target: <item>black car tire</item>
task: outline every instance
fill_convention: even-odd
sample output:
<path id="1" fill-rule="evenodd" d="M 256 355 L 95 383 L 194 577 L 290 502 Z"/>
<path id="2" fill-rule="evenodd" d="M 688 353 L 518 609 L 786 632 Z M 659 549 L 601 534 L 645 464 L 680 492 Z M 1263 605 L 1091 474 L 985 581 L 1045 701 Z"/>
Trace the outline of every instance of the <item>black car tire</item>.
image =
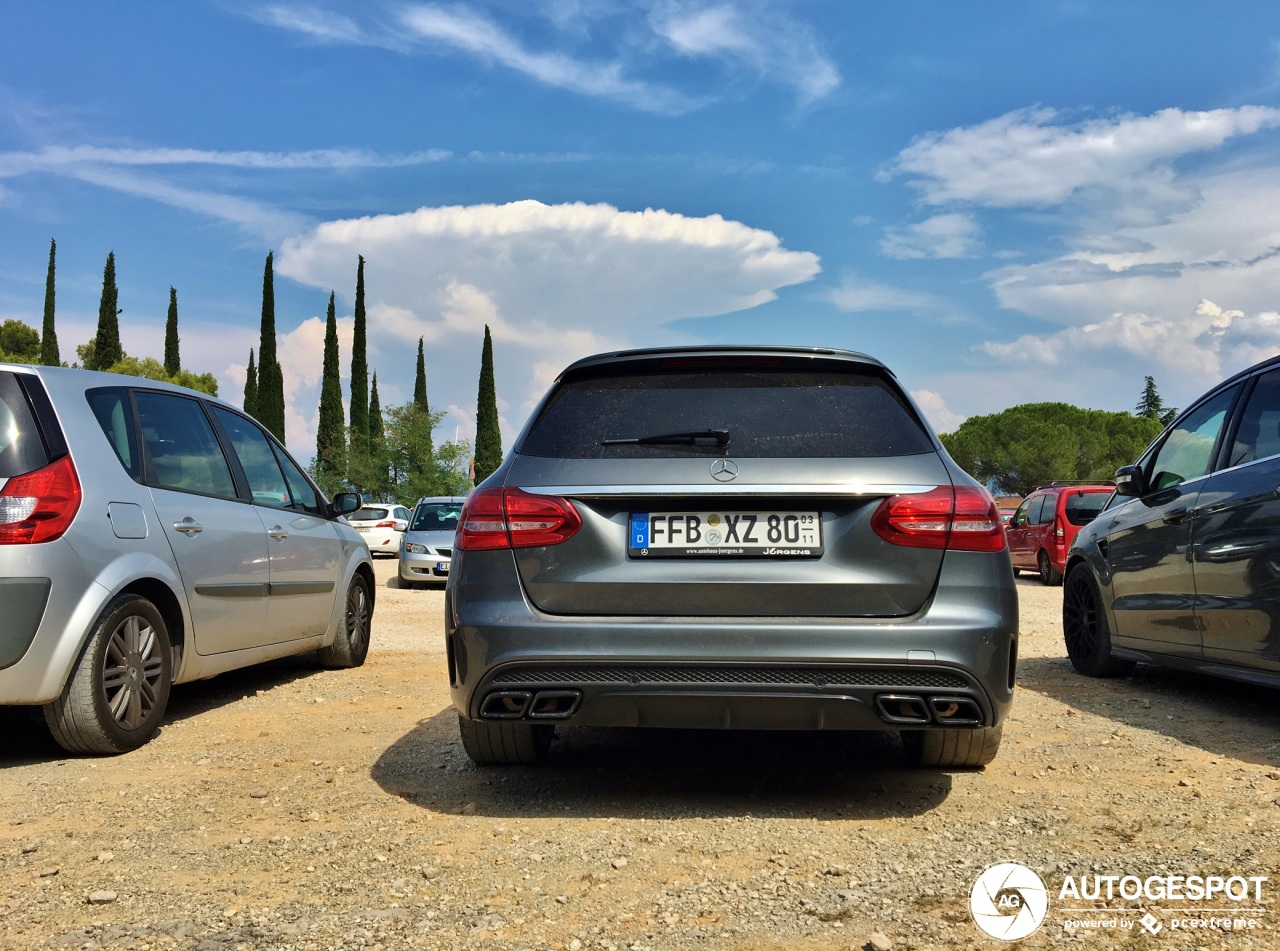
<path id="1" fill-rule="evenodd" d="M 1112 657 L 1110 632 L 1098 585 L 1086 563 L 1079 563 L 1068 572 L 1065 584 L 1063 606 L 1063 625 L 1065 646 L 1073 667 L 1081 674 L 1094 677 L 1118 677 L 1130 673 L 1136 665 L 1134 661 Z"/>
<path id="2" fill-rule="evenodd" d="M 58 744 L 72 753 L 113 754 L 131 751 L 151 740 L 163 720 L 173 678 L 173 654 L 166 622 L 153 603 L 139 595 L 123 594 L 113 599 L 100 615 L 60 696 L 42 708 L 47 726 Z"/>
<path id="3" fill-rule="evenodd" d="M 478 765 L 535 765 L 546 761 L 555 728 L 549 725 L 505 721 L 482 721 L 459 716 L 459 732 L 465 752 Z"/>
<path id="4" fill-rule="evenodd" d="M 1047 586 L 1057 586 L 1063 584 L 1063 576 L 1053 567 L 1046 551 L 1042 549 L 1039 553 L 1038 558 L 1038 570 L 1040 579 L 1043 584 Z"/>
<path id="5" fill-rule="evenodd" d="M 941 729 L 905 730 L 900 733 L 909 760 L 915 765 L 923 767 L 958 768 L 982 767 L 993 761 L 999 750 L 1002 738 L 1002 726 L 965 729 Z"/>
<path id="6" fill-rule="evenodd" d="M 318 650 L 317 655 L 322 666 L 332 668 L 349 668 L 362 666 L 369 650 L 372 607 L 368 584 L 363 575 L 357 572 L 353 577 L 346 593 L 343 619 L 331 645 Z"/>

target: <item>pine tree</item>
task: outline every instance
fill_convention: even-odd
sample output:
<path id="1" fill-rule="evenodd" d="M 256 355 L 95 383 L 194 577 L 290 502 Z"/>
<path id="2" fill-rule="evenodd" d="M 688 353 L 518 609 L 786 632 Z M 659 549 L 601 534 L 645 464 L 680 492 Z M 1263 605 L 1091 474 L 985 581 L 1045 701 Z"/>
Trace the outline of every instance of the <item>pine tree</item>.
<path id="1" fill-rule="evenodd" d="M 276 343 L 273 274 L 273 252 L 268 252 L 264 268 L 262 313 L 258 358 L 258 384 L 255 416 L 283 443 L 285 439 L 285 413 L 283 375 L 277 356 Z"/>
<path id="2" fill-rule="evenodd" d="M 351 363 L 350 402 L 351 451 L 354 456 L 366 452 L 369 427 L 369 403 L 364 274 L 364 257 L 359 255 L 354 312 L 353 347 Z"/>
<path id="3" fill-rule="evenodd" d="M 46 366 L 60 366 L 60 357 L 55 327 L 55 270 L 56 242 L 51 239 L 45 294 L 43 322 L 39 363 Z"/>
<path id="4" fill-rule="evenodd" d="M 1153 376 L 1147 375 L 1145 379 L 1144 389 L 1139 402 L 1135 408 L 1134 415 L 1155 420 L 1163 426 L 1168 425 L 1176 416 L 1179 411 L 1175 408 L 1166 408 L 1156 386 Z"/>
<path id="5" fill-rule="evenodd" d="M 165 371 L 171 376 L 177 376 L 181 368 L 179 352 L 178 319 L 176 289 L 171 286 L 169 306 L 166 324 L 164 358 Z"/>
<path id="6" fill-rule="evenodd" d="M 122 311 L 117 307 L 118 293 L 116 285 L 114 253 L 110 251 L 104 269 L 103 288 L 100 302 L 99 317 L 94 343 L 92 365 L 87 369 L 108 370 L 124 358 L 124 352 L 121 345 L 119 333 L 118 316 Z"/>
<path id="7" fill-rule="evenodd" d="M 243 411 L 251 416 L 257 418 L 258 388 L 258 374 L 255 364 L 254 351 L 251 347 L 246 378 L 243 400 Z"/>
<path id="8" fill-rule="evenodd" d="M 477 485 L 498 468 L 502 460 L 501 436 L 499 427 L 491 335 L 486 324 L 482 353 L 482 360 L 477 399 L 477 425 L 474 466 L 475 470 L 474 479 Z"/>
<path id="9" fill-rule="evenodd" d="M 414 405 L 424 412 L 429 412 L 426 381 L 423 339 L 420 336 L 418 349 L 415 382 L 413 399 Z"/>
<path id="10" fill-rule="evenodd" d="M 335 297 L 332 291 L 327 313 L 323 363 L 323 371 L 319 412 L 315 469 L 323 488 L 329 489 L 338 484 L 346 473 L 346 437 L 340 378 L 340 362 L 335 307 Z"/>

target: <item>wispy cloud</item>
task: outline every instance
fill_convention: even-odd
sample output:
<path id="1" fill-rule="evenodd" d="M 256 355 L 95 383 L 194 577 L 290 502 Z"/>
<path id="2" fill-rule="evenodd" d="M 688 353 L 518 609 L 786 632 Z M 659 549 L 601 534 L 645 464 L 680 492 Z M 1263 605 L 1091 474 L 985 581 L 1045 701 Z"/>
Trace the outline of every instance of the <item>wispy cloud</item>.
<path id="1" fill-rule="evenodd" d="M 1031 108 L 1014 111 L 974 126 L 927 134 L 906 147 L 878 177 L 882 182 L 903 175 L 929 205 L 965 202 L 996 207 L 1047 206 L 1061 203 L 1088 186 L 1130 186 L 1133 175 L 1157 174 L 1179 156 L 1217 148 L 1232 138 L 1280 125 L 1280 109 L 1256 106 L 1196 112 L 1169 108 L 1147 116 L 1126 115 L 1069 124 L 1052 108 Z"/>
<path id="2" fill-rule="evenodd" d="M 302 170 L 346 170 L 366 168 L 400 168 L 438 162 L 450 158 L 450 152 L 438 150 L 386 155 L 362 149 L 327 149 L 292 152 L 224 151 L 171 148 L 105 148 L 93 146 L 50 146 L 36 151 L 0 152 L 0 177 L 10 177 L 36 171 L 56 171 L 85 166 L 169 166 L 202 165 L 231 167 L 245 169 Z"/>
<path id="3" fill-rule="evenodd" d="M 847 312 L 859 312 L 893 310 L 911 310 L 934 309 L 940 307 L 940 302 L 927 294 L 863 279 L 851 274 L 845 274 L 837 287 L 828 292 L 828 298 L 839 310 Z"/>
<path id="4" fill-rule="evenodd" d="M 825 97 L 841 84 L 840 72 L 822 51 L 808 26 L 783 16 L 776 3 L 689 3 L 682 0 L 669 0 L 658 5 L 651 17 L 654 30 L 684 56 L 713 58 L 751 69 L 760 77 L 793 88 L 800 103 L 806 105 Z"/>
<path id="5" fill-rule="evenodd" d="M 981 227 L 971 215 L 960 213 L 948 213 L 934 216 L 918 224 L 888 229 L 881 243 L 881 250 L 886 256 L 901 259 L 921 259 L 925 258 L 948 259 L 976 257 L 982 250 Z"/>
<path id="6" fill-rule="evenodd" d="M 398 8 L 387 23 L 370 13 L 360 20 L 313 4 L 271 4 L 251 14 L 257 21 L 322 43 L 373 46 L 410 54 L 450 51 L 512 70 L 542 84 L 657 114 L 677 115 L 696 110 L 725 95 L 725 87 L 676 88 L 664 66 L 679 60 L 698 60 L 717 64 L 734 81 L 747 72 L 760 81 L 791 88 L 801 106 L 823 99 L 841 84 L 840 74 L 807 25 L 762 0 L 724 0 L 718 3 L 659 0 L 635 5 L 561 3 L 522 10 L 509 4 L 492 16 L 478 9 L 479 5 L 411 3 Z M 622 22 L 622 28 L 612 30 L 615 48 L 603 57 L 591 43 L 602 35 L 592 28 L 603 18 Z M 532 19 L 552 29 L 520 30 Z"/>

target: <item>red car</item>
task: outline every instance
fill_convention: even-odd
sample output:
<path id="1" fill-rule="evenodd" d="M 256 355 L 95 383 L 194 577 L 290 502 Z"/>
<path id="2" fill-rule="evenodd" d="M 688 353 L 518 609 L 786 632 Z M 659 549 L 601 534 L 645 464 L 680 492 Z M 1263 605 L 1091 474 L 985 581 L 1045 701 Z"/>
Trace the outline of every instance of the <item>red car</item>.
<path id="1" fill-rule="evenodd" d="M 1015 574 L 1020 570 L 1037 571 L 1043 584 L 1062 585 L 1066 556 L 1079 530 L 1101 512 L 1114 491 L 1114 486 L 1100 484 L 1080 485 L 1055 483 L 1035 490 L 1023 501 L 1006 526 L 1009 549 Z"/>

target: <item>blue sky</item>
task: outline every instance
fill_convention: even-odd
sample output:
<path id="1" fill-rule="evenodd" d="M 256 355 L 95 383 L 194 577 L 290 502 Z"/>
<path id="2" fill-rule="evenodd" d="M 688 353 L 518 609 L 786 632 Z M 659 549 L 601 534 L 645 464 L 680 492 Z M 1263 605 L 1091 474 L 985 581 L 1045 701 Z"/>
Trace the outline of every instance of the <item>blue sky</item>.
<path id="1" fill-rule="evenodd" d="M 1025 401 L 1060 400 L 1097 409 L 1132 410 L 1150 373 L 1168 404 L 1182 406 L 1218 379 L 1280 349 L 1280 7 L 1259 3 L 866 3 L 859 0 L 474 0 L 462 3 L 191 2 L 131 10 L 96 3 L 12 4 L 0 35 L 0 317 L 40 325 L 49 240 L 57 239 L 57 327 L 64 360 L 93 335 L 106 252 L 115 251 L 123 343 L 131 355 L 161 357 L 169 286 L 177 287 L 184 366 L 217 375 L 223 396 L 239 403 L 249 349 L 257 346 L 263 258 L 275 250 L 277 326 L 289 405 L 286 442 L 304 460 L 313 453 L 325 306 L 335 290 L 347 371 L 357 255 L 366 256 L 369 352 L 384 408 L 410 399 L 418 337 L 425 340 L 430 405 L 449 412 L 438 435 L 471 435 L 483 326 L 493 329 L 501 417 L 507 444 L 556 372 L 576 357 L 611 348 L 689 343 L 787 343 L 859 349 L 888 362 L 940 430 Z"/>

